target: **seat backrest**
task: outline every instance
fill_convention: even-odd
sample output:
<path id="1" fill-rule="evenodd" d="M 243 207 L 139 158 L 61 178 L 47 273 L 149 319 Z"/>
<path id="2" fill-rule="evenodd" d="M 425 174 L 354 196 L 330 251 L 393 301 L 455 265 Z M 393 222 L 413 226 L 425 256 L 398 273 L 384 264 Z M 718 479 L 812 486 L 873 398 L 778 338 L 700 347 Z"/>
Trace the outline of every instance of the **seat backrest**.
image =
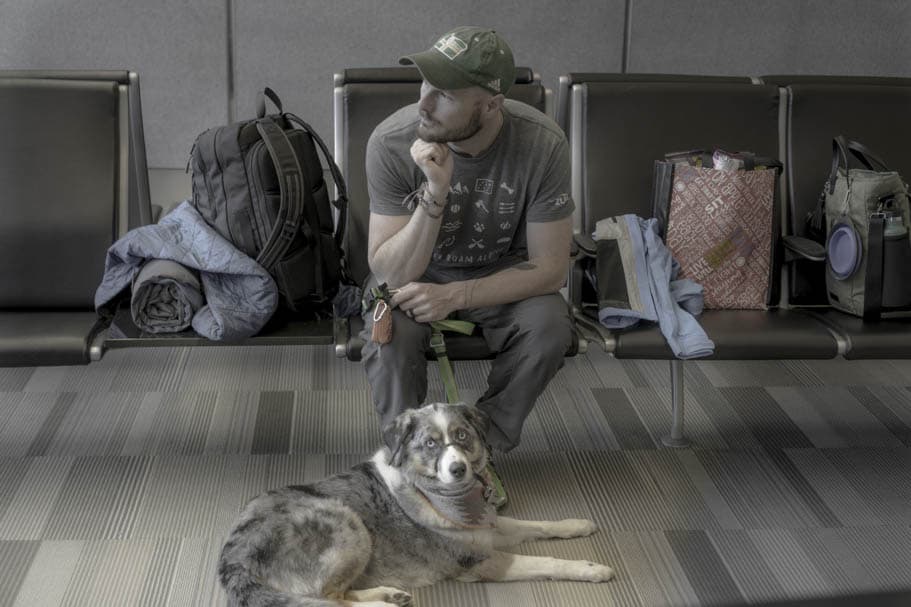
<path id="1" fill-rule="evenodd" d="M 788 84 L 784 77 L 763 77 L 785 85 L 784 94 L 787 100 L 786 139 L 787 154 L 785 159 L 786 171 L 789 175 L 787 193 L 788 214 L 786 228 L 788 233 L 801 236 L 805 235 L 804 218 L 816 205 L 830 170 L 832 153 L 832 139 L 839 134 L 858 141 L 878 154 L 891 169 L 898 171 L 907 182 L 911 177 L 911 79 L 836 77 L 798 77 Z M 826 304 L 824 277 L 818 265 L 798 263 L 789 276 L 789 302 L 795 304 Z"/>
<path id="2" fill-rule="evenodd" d="M 136 72 L 112 70 L 0 70 L 0 78 L 19 78 L 51 80 L 113 82 L 117 84 L 121 94 L 125 94 L 127 107 L 129 148 L 129 201 L 128 214 L 125 218 L 129 229 L 152 223 L 149 180 L 145 141 L 139 76 Z"/>
<path id="3" fill-rule="evenodd" d="M 102 277 L 106 250 L 118 235 L 126 230 L 130 179 L 128 88 L 112 79 L 100 79 L 29 76 L 21 71 L 7 76 L 0 71 L 0 193 L 0 309 L 92 309 L 94 292 Z"/>
<path id="4" fill-rule="evenodd" d="M 641 74 L 628 80 L 618 77 L 593 79 L 589 82 L 578 82 L 572 86 L 568 119 L 570 147 L 572 156 L 572 195 L 575 202 L 574 230 L 590 236 L 599 219 L 630 213 L 646 218 L 653 216 L 652 204 L 655 161 L 660 160 L 669 152 L 719 148 L 732 151 L 750 151 L 762 156 L 780 157 L 778 127 L 780 107 L 778 87 L 754 85 L 748 78 L 732 81 L 695 77 L 652 82 Z M 779 302 L 779 281 L 773 279 L 768 301 Z M 573 288 L 569 294 L 575 304 L 580 304 L 581 289 Z M 773 267 L 777 276 L 779 258 L 777 245 L 773 250 Z M 781 207 L 774 207 L 773 230 L 778 224 Z"/>
<path id="5" fill-rule="evenodd" d="M 422 80 L 419 71 L 415 67 L 381 68 L 348 69 L 335 75 L 334 108 L 335 158 L 345 178 L 349 197 L 348 218 L 343 246 L 351 275 L 360 285 L 369 274 L 367 259 L 367 246 L 369 215 L 369 201 L 366 178 L 365 163 L 367 141 L 376 126 L 384 119 L 398 109 L 418 100 Z M 516 83 L 509 89 L 507 97 L 525 102 L 545 112 L 546 90 L 529 68 L 516 68 Z"/>
<path id="6" fill-rule="evenodd" d="M 705 83 L 712 82 L 749 84 L 752 80 L 748 77 L 726 76 L 695 76 L 682 74 L 592 73 L 587 72 L 581 73 L 574 72 L 560 76 L 556 95 L 555 120 L 569 137 L 570 133 L 570 115 L 571 93 L 573 86 L 578 84 L 598 82 L 629 83 L 641 82 L 648 83 L 673 82 L 698 82 Z"/>
<path id="7" fill-rule="evenodd" d="M 779 87 L 750 84 L 749 80 L 738 82 L 700 81 L 699 77 L 691 77 L 686 81 L 649 82 L 641 79 L 585 82 L 572 85 L 570 116 L 573 169 L 573 197 L 577 206 L 576 228 L 589 235 L 600 218 L 629 213 L 649 218 L 652 214 L 652 191 L 654 163 L 669 152 L 699 149 L 747 150 L 763 156 L 779 157 Z"/>

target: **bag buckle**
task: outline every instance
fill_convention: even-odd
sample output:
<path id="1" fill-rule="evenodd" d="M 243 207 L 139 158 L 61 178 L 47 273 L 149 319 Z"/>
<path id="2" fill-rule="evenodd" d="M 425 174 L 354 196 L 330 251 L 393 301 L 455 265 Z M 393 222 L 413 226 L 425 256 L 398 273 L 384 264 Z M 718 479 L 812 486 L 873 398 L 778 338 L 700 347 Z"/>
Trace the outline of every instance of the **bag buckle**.
<path id="1" fill-rule="evenodd" d="M 291 219 L 286 219 L 283 224 L 281 234 L 282 239 L 287 240 L 292 240 L 298 231 L 299 225 L 295 220 Z"/>

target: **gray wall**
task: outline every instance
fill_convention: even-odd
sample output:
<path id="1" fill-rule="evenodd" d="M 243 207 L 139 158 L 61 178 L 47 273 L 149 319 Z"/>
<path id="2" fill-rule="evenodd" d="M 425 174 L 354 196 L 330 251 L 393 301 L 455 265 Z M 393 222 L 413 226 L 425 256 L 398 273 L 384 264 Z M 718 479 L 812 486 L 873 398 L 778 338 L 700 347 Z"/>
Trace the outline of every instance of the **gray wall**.
<path id="1" fill-rule="evenodd" d="M 911 76 L 911 0 L 578 0 L 574 2 L 465 0 L 455 3 L 428 0 L 196 0 L 192 2 L 123 0 L 0 0 L 0 69 L 51 68 L 135 69 L 141 76 L 149 166 L 155 169 L 183 169 L 194 137 L 205 128 L 252 115 L 256 91 L 267 84 L 279 93 L 287 108 L 310 122 L 328 140 L 332 137 L 332 74 L 342 68 L 393 65 L 399 55 L 428 48 L 440 33 L 459 24 L 484 24 L 501 31 L 512 44 L 518 63 L 533 67 L 553 89 L 559 75 L 570 71 L 651 72 L 744 75 L 799 73 Z"/>

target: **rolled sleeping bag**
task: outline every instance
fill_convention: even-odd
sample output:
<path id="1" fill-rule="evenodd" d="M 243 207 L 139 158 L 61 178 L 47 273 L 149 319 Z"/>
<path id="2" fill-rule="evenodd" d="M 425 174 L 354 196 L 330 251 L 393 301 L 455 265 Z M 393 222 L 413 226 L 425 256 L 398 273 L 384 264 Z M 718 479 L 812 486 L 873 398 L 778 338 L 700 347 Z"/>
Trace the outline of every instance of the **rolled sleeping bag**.
<path id="1" fill-rule="evenodd" d="M 198 273 L 174 261 L 159 259 L 152 259 L 144 263 L 132 283 L 131 312 L 134 323 L 140 330 L 150 333 L 170 333 L 183 331 L 190 327 L 194 315 L 205 304 Z"/>

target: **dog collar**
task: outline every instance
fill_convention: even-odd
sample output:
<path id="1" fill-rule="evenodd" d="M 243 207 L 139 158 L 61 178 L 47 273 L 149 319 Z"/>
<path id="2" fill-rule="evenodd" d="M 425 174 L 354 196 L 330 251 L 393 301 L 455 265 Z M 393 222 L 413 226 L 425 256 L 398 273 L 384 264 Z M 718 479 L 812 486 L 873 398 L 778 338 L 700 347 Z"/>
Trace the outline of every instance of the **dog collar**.
<path id="1" fill-rule="evenodd" d="M 437 515 L 458 527 L 469 529 L 489 529 L 495 527 L 496 517 L 496 510 L 484 499 L 484 489 L 481 481 L 477 481 L 462 493 L 447 495 L 426 491 L 417 485 L 414 485 L 417 493 Z"/>

